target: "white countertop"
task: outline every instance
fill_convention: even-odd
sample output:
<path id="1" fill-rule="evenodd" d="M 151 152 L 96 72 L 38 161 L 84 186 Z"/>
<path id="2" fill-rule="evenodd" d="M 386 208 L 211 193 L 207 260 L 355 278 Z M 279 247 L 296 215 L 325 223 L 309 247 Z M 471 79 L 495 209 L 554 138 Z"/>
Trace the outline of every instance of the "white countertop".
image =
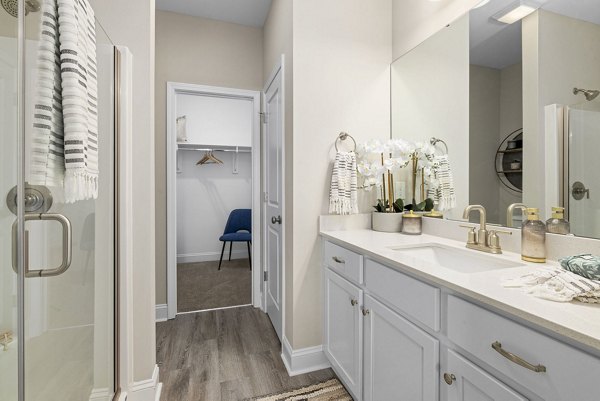
<path id="1" fill-rule="evenodd" d="M 462 273 L 411 257 L 408 252 L 397 252 L 389 247 L 427 243 L 435 243 L 465 249 L 465 243 L 431 235 L 411 236 L 395 233 L 383 233 L 365 229 L 353 229 L 342 231 L 320 231 L 323 237 L 347 248 L 375 259 L 391 267 L 447 288 L 502 311 L 552 331 L 557 334 L 600 351 L 600 304 L 587 304 L 576 302 L 562 303 L 541 299 L 528 294 L 521 288 L 506 288 L 502 286 L 503 279 L 516 278 L 544 265 L 523 262 L 519 254 L 506 252 L 501 255 L 489 256 L 524 264 L 526 266 L 473 273 Z M 552 265 L 556 266 L 557 262 L 547 262 L 547 266 Z M 483 254 L 479 251 L 465 250 L 477 254 Z"/>

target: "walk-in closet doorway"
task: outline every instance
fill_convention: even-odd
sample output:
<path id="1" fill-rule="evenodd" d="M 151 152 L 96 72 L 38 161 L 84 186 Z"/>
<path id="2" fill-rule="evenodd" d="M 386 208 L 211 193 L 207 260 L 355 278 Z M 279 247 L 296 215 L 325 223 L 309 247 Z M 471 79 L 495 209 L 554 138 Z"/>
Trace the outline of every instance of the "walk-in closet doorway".
<path id="1" fill-rule="evenodd" d="M 261 210 L 261 147 L 260 112 L 261 92 L 254 91 L 169 82 L 167 88 L 167 312 L 170 320 L 178 314 L 245 305 L 261 306 Z"/>

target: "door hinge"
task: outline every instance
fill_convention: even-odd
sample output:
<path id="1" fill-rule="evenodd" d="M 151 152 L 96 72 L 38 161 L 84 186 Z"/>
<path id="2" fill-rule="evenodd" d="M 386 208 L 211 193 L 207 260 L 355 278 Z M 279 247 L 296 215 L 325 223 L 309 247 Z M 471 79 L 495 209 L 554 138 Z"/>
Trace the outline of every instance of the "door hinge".
<path id="1" fill-rule="evenodd" d="M 268 281 L 268 272 L 266 271 L 264 271 L 263 278 L 264 276 L 264 281 Z"/>
<path id="2" fill-rule="evenodd" d="M 266 202 L 264 203 L 268 202 L 268 194 L 267 192 L 263 192 L 263 202 Z"/>
<path id="3" fill-rule="evenodd" d="M 263 124 L 267 124 L 268 122 L 267 114 L 263 112 L 258 113 L 260 114 L 261 123 Z"/>

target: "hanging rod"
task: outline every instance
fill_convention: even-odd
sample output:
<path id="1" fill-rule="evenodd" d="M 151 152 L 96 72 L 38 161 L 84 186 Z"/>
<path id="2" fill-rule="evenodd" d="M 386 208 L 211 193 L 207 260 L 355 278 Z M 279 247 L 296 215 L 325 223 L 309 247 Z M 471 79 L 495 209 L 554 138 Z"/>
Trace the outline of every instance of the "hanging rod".
<path id="1" fill-rule="evenodd" d="M 203 144 L 178 143 L 178 150 L 197 151 L 202 151 L 209 152 L 207 151 L 220 152 L 224 152 L 251 153 L 253 149 L 249 146 L 231 146 L 227 145 L 215 146 Z"/>

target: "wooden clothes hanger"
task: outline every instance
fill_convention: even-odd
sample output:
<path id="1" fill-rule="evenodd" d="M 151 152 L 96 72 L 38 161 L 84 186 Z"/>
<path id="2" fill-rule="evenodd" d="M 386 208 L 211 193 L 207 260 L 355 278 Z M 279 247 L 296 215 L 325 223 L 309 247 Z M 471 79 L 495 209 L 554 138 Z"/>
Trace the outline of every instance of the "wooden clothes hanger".
<path id="1" fill-rule="evenodd" d="M 213 151 L 207 151 L 202 159 L 197 162 L 196 165 L 213 164 L 224 164 L 221 160 L 217 158 L 213 155 Z"/>

